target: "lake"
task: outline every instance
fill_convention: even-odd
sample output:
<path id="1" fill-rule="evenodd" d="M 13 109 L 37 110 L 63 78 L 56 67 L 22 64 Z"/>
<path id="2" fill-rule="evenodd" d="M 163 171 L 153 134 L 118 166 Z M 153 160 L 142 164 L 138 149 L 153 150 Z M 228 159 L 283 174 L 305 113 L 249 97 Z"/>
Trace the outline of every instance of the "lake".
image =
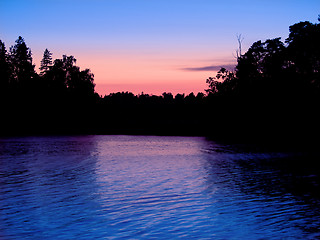
<path id="1" fill-rule="evenodd" d="M 316 163 L 319 159 L 319 153 L 288 150 L 268 149 L 250 145 L 239 145 L 213 142 L 201 137 L 118 136 L 59 136 L 55 137 L 29 137 L 1 138 L 0 143 L 0 239 L 132 239 L 320 239 L 320 171 Z"/>

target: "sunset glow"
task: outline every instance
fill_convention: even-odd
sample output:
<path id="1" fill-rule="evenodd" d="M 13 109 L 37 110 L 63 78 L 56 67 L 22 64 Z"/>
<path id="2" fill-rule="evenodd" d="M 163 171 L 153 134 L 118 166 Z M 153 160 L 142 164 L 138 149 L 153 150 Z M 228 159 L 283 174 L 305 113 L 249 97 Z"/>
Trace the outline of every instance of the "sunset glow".
<path id="1" fill-rule="evenodd" d="M 61 58 L 63 54 L 76 56 L 77 63 L 82 69 L 89 68 L 95 74 L 96 91 L 101 95 L 122 91 L 128 91 L 138 94 L 142 92 L 150 94 L 161 94 L 162 92 L 185 93 L 204 91 L 206 87 L 205 80 L 210 76 L 214 76 L 219 67 L 226 67 L 232 69 L 236 62 L 235 53 L 237 46 L 237 34 L 242 34 L 244 51 L 255 41 L 276 37 L 286 38 L 289 25 L 304 20 L 316 21 L 320 5 L 319 1 L 277 1 L 241 2 L 230 0 L 222 2 L 205 0 L 197 1 L 149 1 L 143 0 L 133 1 L 125 0 L 117 1 L 113 0 L 107 1 L 73 1 L 37 1 L 4 0 L 0 2 L 0 29 L 1 38 L 6 44 L 7 50 L 14 42 L 18 36 L 22 36 L 32 51 L 37 71 L 45 48 L 49 49 L 53 54 L 54 59 Z"/>

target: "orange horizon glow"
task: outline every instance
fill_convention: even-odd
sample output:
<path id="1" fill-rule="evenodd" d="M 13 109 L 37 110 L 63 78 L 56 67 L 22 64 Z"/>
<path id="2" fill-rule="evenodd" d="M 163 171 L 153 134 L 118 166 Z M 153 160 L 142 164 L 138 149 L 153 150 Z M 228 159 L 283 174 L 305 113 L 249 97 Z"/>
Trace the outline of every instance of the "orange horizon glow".
<path id="1" fill-rule="evenodd" d="M 179 94 L 183 94 L 187 95 L 192 92 L 196 95 L 199 91 L 204 93 L 206 88 L 207 88 L 206 83 L 200 86 L 196 86 L 192 84 L 185 84 L 182 86 L 176 83 L 170 84 L 172 85 L 167 85 L 159 83 L 151 84 L 132 84 L 96 84 L 95 90 L 100 96 L 108 95 L 112 93 L 123 92 L 130 92 L 136 95 L 143 94 L 155 95 L 159 96 L 163 94 L 164 92 L 168 93 L 172 93 L 174 96 L 179 93 Z"/>
<path id="2" fill-rule="evenodd" d="M 172 56 L 165 53 L 150 54 L 142 53 L 108 53 L 104 52 L 100 53 L 85 53 L 73 54 L 77 60 L 76 64 L 82 70 L 89 68 L 94 75 L 95 91 L 102 96 L 118 92 L 131 92 L 136 95 L 143 93 L 151 95 L 161 95 L 165 92 L 174 94 L 186 94 L 203 92 L 207 89 L 206 78 L 216 76 L 217 70 L 202 70 L 201 68 L 208 66 L 216 66 L 216 68 L 229 66 L 235 66 L 236 61 L 232 56 L 228 58 L 222 53 L 213 54 L 209 53 L 181 52 L 173 52 Z M 37 56 L 33 61 L 37 64 L 36 69 L 38 72 L 38 64 L 41 59 Z M 63 57 L 53 53 L 53 59 L 57 59 Z M 211 55 L 215 55 L 214 59 Z"/>
<path id="3" fill-rule="evenodd" d="M 98 94 L 102 96 L 117 92 L 131 92 L 137 95 L 143 93 L 151 95 L 160 95 L 164 92 L 169 92 L 175 95 L 179 93 L 187 95 L 192 92 L 196 94 L 199 92 L 204 92 L 207 87 L 206 80 L 208 77 L 212 77 L 216 75 L 217 70 L 190 70 L 190 69 L 213 65 L 219 67 L 235 65 L 235 62 L 231 55 L 231 61 L 228 59 L 224 60 L 222 54 L 216 59 L 210 59 L 210 57 L 205 55 L 201 56 L 183 54 L 170 56 L 162 54 L 155 55 L 141 54 L 129 54 L 117 55 L 115 54 L 107 56 L 104 54 L 99 55 L 95 54 L 91 55 L 89 54 L 81 55 L 78 58 L 77 64 L 82 69 L 89 68 L 94 75 L 96 85 L 95 89 Z"/>
<path id="4" fill-rule="evenodd" d="M 269 1 L 241 2 L 233 0 L 223 1 L 150 1 L 145 0 L 137 1 L 61 1 L 11 0 L 9 1 L 0 1 L 0 11 L 1 39 L 6 45 L 7 50 L 13 45 L 18 36 L 22 36 L 31 50 L 34 64 L 37 72 L 45 49 L 53 53 L 52 59 L 60 59 L 64 55 L 73 55 L 77 60 L 76 64 L 82 70 L 89 68 L 95 77 L 96 91 L 101 95 L 117 92 L 128 91 L 138 94 L 142 92 L 149 94 L 161 94 L 165 92 L 178 93 L 203 92 L 207 88 L 205 80 L 209 77 L 215 77 L 218 67 L 225 67 L 230 70 L 236 65 L 235 52 L 238 47 L 237 35 L 241 34 L 244 38 L 242 49 L 244 53 L 255 41 L 282 37 L 282 41 L 288 36 L 289 26 L 300 21 L 317 21 L 319 5 L 319 0 L 310 0 L 307 5 L 304 1 Z"/>

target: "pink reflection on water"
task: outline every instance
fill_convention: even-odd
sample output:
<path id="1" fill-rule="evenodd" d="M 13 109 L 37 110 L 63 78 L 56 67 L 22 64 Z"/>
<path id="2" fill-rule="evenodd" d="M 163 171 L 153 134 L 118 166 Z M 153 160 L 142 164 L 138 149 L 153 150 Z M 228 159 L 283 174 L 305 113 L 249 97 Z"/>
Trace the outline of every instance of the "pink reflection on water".
<path id="1" fill-rule="evenodd" d="M 97 165 L 97 178 L 98 184 L 102 186 L 104 190 L 101 194 L 106 201 L 121 201 L 121 199 L 132 199 L 132 201 L 148 201 L 144 199 L 152 198 L 152 202 L 158 202 L 157 198 L 161 197 L 162 201 L 174 201 L 171 197 L 182 194 L 196 194 L 204 189 L 204 172 L 201 155 L 201 148 L 202 138 L 170 137 L 163 137 L 141 136 L 137 137 L 133 136 L 114 136 L 109 138 L 105 138 L 104 141 L 99 141 L 98 146 L 99 155 Z M 172 196 L 168 198 L 163 198 L 163 196 Z"/>

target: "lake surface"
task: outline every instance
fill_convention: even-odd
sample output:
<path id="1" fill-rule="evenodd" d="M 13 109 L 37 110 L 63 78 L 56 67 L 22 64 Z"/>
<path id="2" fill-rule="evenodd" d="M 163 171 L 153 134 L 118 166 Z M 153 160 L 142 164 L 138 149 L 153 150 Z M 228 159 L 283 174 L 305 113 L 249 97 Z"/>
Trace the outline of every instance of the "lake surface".
<path id="1" fill-rule="evenodd" d="M 220 144 L 198 137 L 115 136 L 78 136 L 76 137 L 36 137 L 8 138 L 0 140 L 0 239 L 178 239 L 320 239 L 320 207 L 319 168 L 316 162 L 320 160 L 317 152 L 309 153 L 294 151 L 272 151 L 252 146 Z"/>

